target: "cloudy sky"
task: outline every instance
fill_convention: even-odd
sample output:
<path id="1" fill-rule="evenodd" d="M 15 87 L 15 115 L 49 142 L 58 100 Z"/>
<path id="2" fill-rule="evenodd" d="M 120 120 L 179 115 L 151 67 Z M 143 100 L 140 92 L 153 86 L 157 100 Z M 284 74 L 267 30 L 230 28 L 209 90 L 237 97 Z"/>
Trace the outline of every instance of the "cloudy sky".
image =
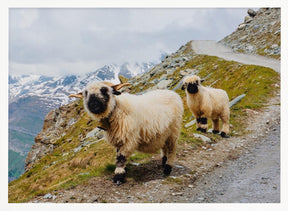
<path id="1" fill-rule="evenodd" d="M 190 40 L 220 40 L 234 31 L 247 14 L 247 8 L 221 9 L 48 9 L 9 9 L 9 74 L 35 74 L 50 75 L 81 74 L 93 71 L 106 64 L 120 64 L 124 62 L 141 62 L 158 61 L 161 52 L 173 53 Z"/>

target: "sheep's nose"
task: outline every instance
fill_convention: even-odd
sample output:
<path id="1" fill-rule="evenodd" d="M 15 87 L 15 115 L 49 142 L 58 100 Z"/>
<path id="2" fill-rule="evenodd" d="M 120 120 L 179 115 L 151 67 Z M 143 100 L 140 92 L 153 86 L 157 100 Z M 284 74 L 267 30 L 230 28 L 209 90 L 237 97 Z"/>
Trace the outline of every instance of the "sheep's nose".
<path id="1" fill-rule="evenodd" d="M 87 104 L 88 108 L 92 113 L 99 114 L 104 112 L 106 108 L 105 107 L 103 103 L 95 94 L 91 94 L 89 97 L 88 103 Z"/>
<path id="2" fill-rule="evenodd" d="M 189 83 L 187 89 L 188 92 L 192 94 L 194 94 L 198 92 L 198 87 L 196 83 Z"/>

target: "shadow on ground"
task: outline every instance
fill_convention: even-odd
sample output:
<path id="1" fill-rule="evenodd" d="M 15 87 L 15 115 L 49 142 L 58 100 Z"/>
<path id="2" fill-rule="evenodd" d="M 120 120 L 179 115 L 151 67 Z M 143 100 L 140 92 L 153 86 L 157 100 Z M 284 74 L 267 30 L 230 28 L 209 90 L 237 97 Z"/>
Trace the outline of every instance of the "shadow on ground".
<path id="1" fill-rule="evenodd" d="M 137 165 L 128 164 L 127 167 L 127 179 L 131 178 L 136 182 L 146 182 L 154 180 L 163 179 L 166 177 L 163 172 L 164 168 L 163 168 L 160 160 L 153 160 L 148 163 Z M 188 167 L 178 165 L 174 165 L 171 172 L 170 176 L 179 176 L 190 173 L 192 169 L 186 168 Z"/>

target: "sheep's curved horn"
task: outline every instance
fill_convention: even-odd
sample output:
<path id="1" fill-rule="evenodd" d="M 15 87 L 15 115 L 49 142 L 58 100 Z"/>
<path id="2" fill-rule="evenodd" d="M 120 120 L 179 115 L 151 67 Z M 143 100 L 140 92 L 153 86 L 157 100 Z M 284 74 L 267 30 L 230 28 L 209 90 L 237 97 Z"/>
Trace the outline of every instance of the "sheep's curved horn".
<path id="1" fill-rule="evenodd" d="M 101 82 L 104 84 L 111 87 L 115 86 L 113 83 L 104 81 L 105 82 Z"/>
<path id="2" fill-rule="evenodd" d="M 122 83 L 124 84 L 119 84 L 111 86 L 114 90 L 118 90 L 125 86 L 132 85 L 129 83 Z"/>
<path id="3" fill-rule="evenodd" d="M 83 96 L 82 92 L 81 92 L 77 94 L 73 94 L 69 95 L 69 97 L 82 98 L 83 98 Z"/>

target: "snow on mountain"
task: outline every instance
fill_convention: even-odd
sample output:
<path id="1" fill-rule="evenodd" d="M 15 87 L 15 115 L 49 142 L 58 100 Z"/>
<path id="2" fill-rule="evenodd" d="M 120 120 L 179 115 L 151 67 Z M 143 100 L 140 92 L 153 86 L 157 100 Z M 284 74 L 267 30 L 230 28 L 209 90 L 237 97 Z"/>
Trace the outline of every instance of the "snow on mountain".
<path id="1" fill-rule="evenodd" d="M 119 83 L 118 75 L 122 75 L 128 78 L 130 78 L 143 73 L 147 71 L 155 65 L 152 63 L 136 63 L 132 64 L 128 63 L 124 63 L 124 64 L 120 66 L 112 64 L 103 66 L 95 71 L 87 74 L 83 76 L 77 75 L 71 75 L 59 77 L 53 77 L 34 75 L 20 75 L 15 76 L 13 75 L 9 75 L 9 103 L 16 102 L 20 98 L 24 98 L 30 96 L 38 96 L 45 99 L 49 99 L 49 105 L 51 109 L 55 108 L 55 105 L 58 106 L 66 104 L 72 100 L 68 98 L 69 94 L 73 93 L 77 93 L 83 90 L 87 84 L 93 81 L 109 81 L 113 83 Z"/>

